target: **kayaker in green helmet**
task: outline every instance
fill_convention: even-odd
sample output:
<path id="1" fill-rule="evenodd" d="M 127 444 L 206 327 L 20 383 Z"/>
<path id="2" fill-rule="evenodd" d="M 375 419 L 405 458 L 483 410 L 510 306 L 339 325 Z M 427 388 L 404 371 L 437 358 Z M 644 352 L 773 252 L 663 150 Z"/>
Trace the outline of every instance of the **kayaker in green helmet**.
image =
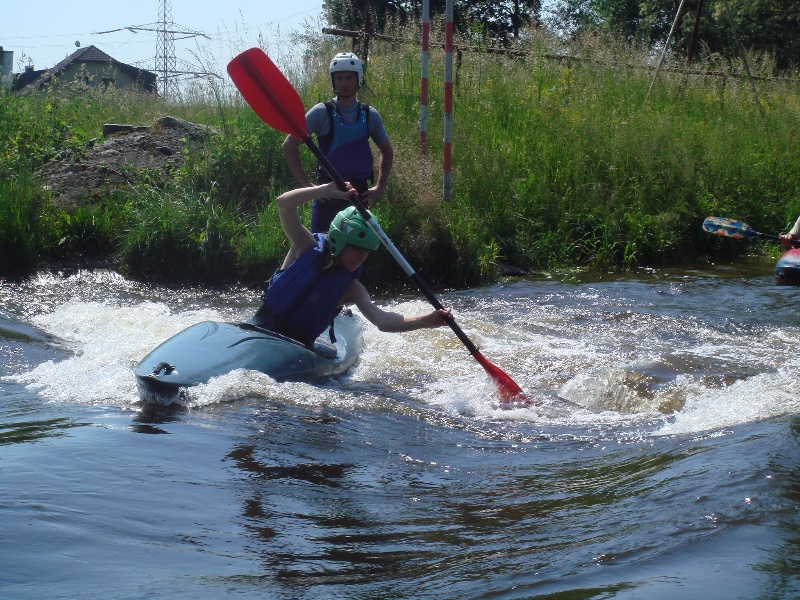
<path id="1" fill-rule="evenodd" d="M 407 316 L 381 309 L 372 302 L 368 292 L 359 279 L 363 271 L 362 265 L 370 253 L 380 247 L 380 239 L 354 207 L 345 208 L 335 216 L 327 233 L 313 233 L 303 225 L 298 210 L 301 205 L 319 197 L 344 199 L 358 192 L 348 183 L 348 192 L 341 192 L 333 181 L 322 185 L 300 188 L 284 193 L 277 198 L 279 217 L 284 232 L 291 245 L 283 263 L 270 280 L 262 297 L 263 303 L 251 322 L 311 345 L 325 330 L 344 304 L 354 304 L 363 316 L 383 331 L 398 332 L 444 326 L 451 315 L 450 309 L 435 310 L 418 316 Z"/>

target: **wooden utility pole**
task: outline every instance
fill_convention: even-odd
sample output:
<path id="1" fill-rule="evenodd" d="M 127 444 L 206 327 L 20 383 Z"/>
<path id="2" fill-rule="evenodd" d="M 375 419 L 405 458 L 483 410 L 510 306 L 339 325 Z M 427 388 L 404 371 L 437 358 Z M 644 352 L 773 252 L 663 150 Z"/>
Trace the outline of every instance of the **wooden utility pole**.
<path id="1" fill-rule="evenodd" d="M 691 62 L 694 55 L 697 43 L 699 26 L 704 0 L 698 0 L 696 9 L 695 20 L 691 36 L 687 53 L 687 61 L 686 59 L 687 66 L 691 65 Z"/>

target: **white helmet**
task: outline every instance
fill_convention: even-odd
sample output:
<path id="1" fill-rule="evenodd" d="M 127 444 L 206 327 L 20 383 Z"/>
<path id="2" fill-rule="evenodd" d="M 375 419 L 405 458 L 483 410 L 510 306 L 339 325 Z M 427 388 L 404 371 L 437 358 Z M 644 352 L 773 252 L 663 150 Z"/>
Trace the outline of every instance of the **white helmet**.
<path id="1" fill-rule="evenodd" d="M 362 62 L 355 53 L 341 52 L 336 55 L 330 63 L 329 72 L 332 78 L 335 72 L 356 72 L 358 76 L 358 81 L 360 87 L 363 82 L 363 69 Z"/>

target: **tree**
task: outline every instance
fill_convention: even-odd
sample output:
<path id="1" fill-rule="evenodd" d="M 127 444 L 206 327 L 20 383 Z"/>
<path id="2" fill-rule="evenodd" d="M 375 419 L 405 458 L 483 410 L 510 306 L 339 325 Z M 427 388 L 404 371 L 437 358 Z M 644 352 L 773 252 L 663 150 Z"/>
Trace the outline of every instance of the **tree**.
<path id="1" fill-rule="evenodd" d="M 542 0 L 474 0 L 470 2 L 464 2 L 461 10 L 466 12 L 470 23 L 482 26 L 481 33 L 490 39 L 506 45 L 512 40 L 518 38 L 521 30 L 527 25 L 538 23 Z"/>
<path id="2" fill-rule="evenodd" d="M 496 43 L 507 46 L 514 39 L 518 37 L 523 27 L 530 23 L 538 23 L 542 6 L 542 0 L 454 0 L 454 22 L 457 30 L 463 33 L 469 32 L 483 36 Z M 394 21 L 402 25 L 412 21 L 419 21 L 421 14 L 421 0 L 324 0 L 323 7 L 327 20 L 332 26 L 344 29 L 357 30 L 363 29 L 366 22 L 367 6 L 369 7 L 371 30 L 382 33 L 389 22 Z M 430 17 L 445 16 L 446 6 L 445 0 L 430 0 Z"/>
<path id="3" fill-rule="evenodd" d="M 405 0 L 323 0 L 323 10 L 327 20 L 333 27 L 350 30 L 360 30 L 364 28 L 366 22 L 367 6 L 369 7 L 372 31 L 383 32 L 388 22 L 393 20 L 404 25 L 413 14 L 409 10 L 409 2 Z"/>
<path id="4" fill-rule="evenodd" d="M 728 0 L 742 45 L 746 48 L 769 53 L 775 57 L 777 69 L 783 70 L 800 68 L 800 0 Z M 726 17 L 722 3 L 714 0 L 712 14 L 716 22 L 722 22 Z M 731 30 L 727 29 L 728 40 Z"/>
<path id="5" fill-rule="evenodd" d="M 621 37 L 634 44 L 655 49 L 666 41 L 680 3 L 676 0 L 556 0 L 553 12 L 569 34 L 589 28 Z M 800 6 L 800 0 L 727 0 L 737 31 L 740 43 L 748 50 L 767 53 L 774 57 L 777 69 L 784 70 L 800 67 Z M 720 54 L 734 61 L 737 51 L 723 0 L 704 0 L 698 31 L 699 41 L 711 52 Z M 674 53 L 685 57 L 695 22 L 694 16 L 699 0 L 689 0 L 684 3 L 679 25 L 670 43 Z"/>

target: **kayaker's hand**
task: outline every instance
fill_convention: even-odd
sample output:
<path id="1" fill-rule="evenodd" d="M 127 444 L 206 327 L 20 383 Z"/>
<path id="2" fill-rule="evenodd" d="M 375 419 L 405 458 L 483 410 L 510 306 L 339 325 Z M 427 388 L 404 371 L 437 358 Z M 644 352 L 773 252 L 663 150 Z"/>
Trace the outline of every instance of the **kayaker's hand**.
<path id="1" fill-rule="evenodd" d="M 444 309 L 439 309 L 432 312 L 425 317 L 425 327 L 430 328 L 435 328 L 447 325 L 446 319 L 452 318 L 452 313 L 451 309 L 448 308 Z"/>
<path id="2" fill-rule="evenodd" d="M 779 235 L 780 243 L 784 250 L 788 250 L 794 247 L 797 239 L 793 234 L 789 233 L 787 234 Z"/>
<path id="3" fill-rule="evenodd" d="M 343 192 L 340 190 L 335 182 L 330 182 L 318 187 L 319 191 L 325 196 L 318 199 L 323 202 L 332 199 L 343 199 L 358 193 L 349 182 L 345 182 L 347 190 Z"/>
<path id="4" fill-rule="evenodd" d="M 379 201 L 383 195 L 384 189 L 377 185 L 373 187 L 366 190 L 360 197 L 365 206 L 374 207 Z"/>

